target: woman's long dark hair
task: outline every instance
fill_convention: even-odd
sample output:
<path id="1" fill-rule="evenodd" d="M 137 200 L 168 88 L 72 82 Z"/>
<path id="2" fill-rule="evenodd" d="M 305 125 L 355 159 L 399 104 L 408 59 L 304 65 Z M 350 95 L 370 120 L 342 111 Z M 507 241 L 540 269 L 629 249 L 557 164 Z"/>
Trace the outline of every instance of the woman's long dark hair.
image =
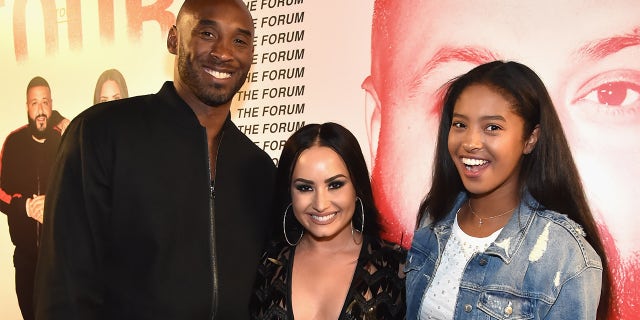
<path id="1" fill-rule="evenodd" d="M 522 191 L 527 190 L 541 204 L 548 209 L 565 214 L 583 227 L 587 235 L 586 239 L 600 256 L 604 267 L 602 288 L 598 313 L 598 319 L 605 319 L 610 307 L 610 275 L 603 244 L 595 221 L 586 200 L 582 184 L 559 119 L 552 101 L 543 83 L 534 71 L 524 65 L 514 62 L 494 61 L 477 67 L 450 82 L 443 99 L 443 106 L 436 147 L 432 185 L 428 194 L 421 204 L 418 216 L 420 222 L 426 213 L 434 222 L 443 219 L 452 208 L 456 196 L 465 189 L 448 150 L 448 137 L 451 126 L 454 106 L 462 92 L 471 85 L 486 85 L 512 103 L 513 111 L 525 121 L 524 139 L 530 136 L 535 127 L 539 126 L 538 140 L 532 152 L 523 156 L 520 177 Z"/>
<path id="2" fill-rule="evenodd" d="M 339 124 L 329 122 L 321 124 L 313 124 L 305 125 L 294 133 L 286 142 L 281 153 L 277 168 L 274 210 L 274 227 L 276 239 L 284 241 L 282 221 L 284 213 L 291 201 L 291 177 L 300 154 L 305 150 L 313 146 L 321 146 L 331 148 L 342 158 L 349 172 L 357 197 L 361 198 L 365 218 L 363 234 L 378 238 L 381 228 L 379 221 L 379 213 L 374 203 L 367 165 L 358 142 L 354 135 L 348 130 Z M 353 227 L 359 230 L 362 223 L 359 205 L 356 205 L 353 221 Z M 302 226 L 293 218 L 293 214 L 289 213 L 287 228 L 297 229 L 293 233 L 301 230 Z"/>

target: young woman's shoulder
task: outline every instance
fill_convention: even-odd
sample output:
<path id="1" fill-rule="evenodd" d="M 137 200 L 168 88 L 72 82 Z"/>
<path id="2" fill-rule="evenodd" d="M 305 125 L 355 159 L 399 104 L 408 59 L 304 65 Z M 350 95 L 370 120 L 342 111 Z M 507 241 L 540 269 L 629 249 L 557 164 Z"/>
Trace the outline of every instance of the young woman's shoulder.
<path id="1" fill-rule="evenodd" d="M 553 251 L 562 251 L 566 254 L 572 253 L 579 256 L 584 262 L 586 266 L 602 268 L 601 259 L 593 248 L 585 238 L 588 236 L 583 229 L 581 225 L 571 219 L 566 215 L 550 210 L 542 210 L 535 213 L 539 219 L 534 220 L 534 225 L 532 225 L 532 230 L 540 230 L 538 237 L 538 242 L 543 238 L 547 239 L 548 245 L 553 246 Z"/>

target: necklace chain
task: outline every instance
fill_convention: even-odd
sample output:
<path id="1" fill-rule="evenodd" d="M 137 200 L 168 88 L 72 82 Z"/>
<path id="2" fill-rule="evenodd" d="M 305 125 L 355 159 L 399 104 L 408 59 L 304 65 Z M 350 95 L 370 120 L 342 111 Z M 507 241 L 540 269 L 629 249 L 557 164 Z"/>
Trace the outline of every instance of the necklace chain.
<path id="1" fill-rule="evenodd" d="M 479 219 L 479 226 L 482 226 L 483 222 L 483 220 L 488 220 L 500 217 L 505 215 L 513 211 L 517 208 L 517 206 L 509 210 L 494 216 L 483 218 L 481 217 L 477 214 L 475 212 L 471 206 L 470 202 L 470 198 L 467 202 L 467 204 L 472 214 L 473 215 Z"/>

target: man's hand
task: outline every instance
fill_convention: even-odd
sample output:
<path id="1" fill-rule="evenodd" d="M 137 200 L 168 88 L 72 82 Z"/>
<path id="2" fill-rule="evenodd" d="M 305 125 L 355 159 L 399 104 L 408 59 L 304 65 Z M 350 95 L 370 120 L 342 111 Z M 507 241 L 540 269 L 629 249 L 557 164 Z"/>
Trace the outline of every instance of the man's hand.
<path id="1" fill-rule="evenodd" d="M 27 215 L 42 224 L 43 222 L 43 215 L 44 209 L 45 195 L 33 195 L 33 198 L 28 198 L 26 201 L 26 211 Z"/>
<path id="2" fill-rule="evenodd" d="M 63 134 L 70 122 L 70 120 L 63 118 L 59 123 L 55 125 L 55 127 L 59 132 L 60 130 L 61 135 Z"/>

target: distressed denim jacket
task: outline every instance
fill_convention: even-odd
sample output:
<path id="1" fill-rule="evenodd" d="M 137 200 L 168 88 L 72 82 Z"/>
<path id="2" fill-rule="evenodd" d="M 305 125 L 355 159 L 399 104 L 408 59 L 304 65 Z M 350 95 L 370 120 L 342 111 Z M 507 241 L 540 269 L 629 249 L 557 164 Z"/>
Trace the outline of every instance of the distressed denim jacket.
<path id="1" fill-rule="evenodd" d="M 485 252 L 474 254 L 464 269 L 454 312 L 454 319 L 595 319 L 600 295 L 602 272 L 601 259 L 584 238 L 584 233 L 581 227 L 564 215 L 543 208 L 529 193 L 525 192 L 518 208 L 496 239 Z M 405 266 L 407 298 L 407 319 L 418 319 L 424 294 L 431 283 L 452 230 L 455 215 L 468 196 L 462 192 L 457 198 L 453 209 L 442 221 L 434 223 L 423 223 L 415 233 Z"/>

